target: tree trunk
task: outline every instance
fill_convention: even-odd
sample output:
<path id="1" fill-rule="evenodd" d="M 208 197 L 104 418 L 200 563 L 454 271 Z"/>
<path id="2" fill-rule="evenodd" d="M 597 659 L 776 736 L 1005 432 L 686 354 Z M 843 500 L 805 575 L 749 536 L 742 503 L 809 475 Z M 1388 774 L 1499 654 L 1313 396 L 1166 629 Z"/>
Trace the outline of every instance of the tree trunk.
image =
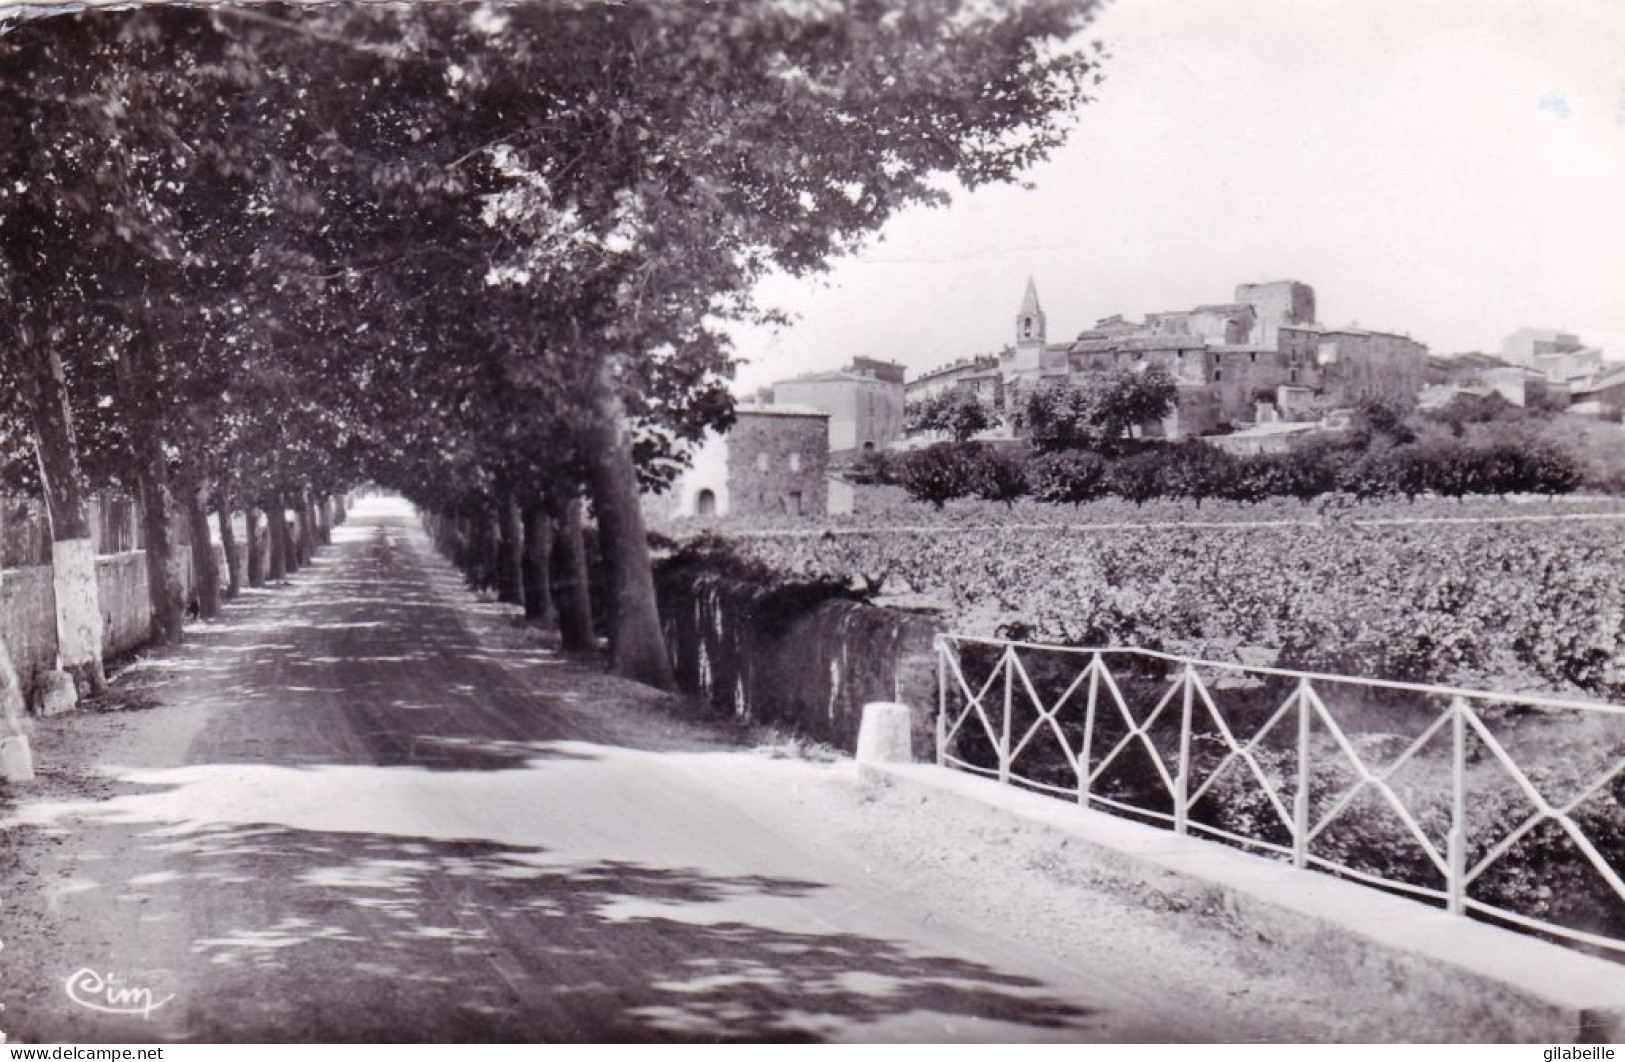
<path id="1" fill-rule="evenodd" d="M 313 500 L 319 544 L 326 545 L 331 544 L 331 512 L 328 495 L 321 495 Z"/>
<path id="2" fill-rule="evenodd" d="M 140 502 L 151 618 L 150 637 L 155 645 L 179 644 L 183 639 L 185 603 L 180 559 L 175 550 L 172 515 L 173 505 L 168 464 L 160 431 L 151 414 L 154 387 L 151 352 L 140 337 L 120 348 L 115 368 L 119 386 L 127 407 L 141 415 L 134 433 L 134 455 Z"/>
<path id="3" fill-rule="evenodd" d="M 298 538 L 295 523 L 291 523 L 288 516 L 289 500 L 286 494 L 278 494 L 277 499 L 277 508 L 276 515 L 281 541 L 285 575 L 292 575 L 302 566 L 298 546 Z"/>
<path id="4" fill-rule="evenodd" d="M 107 686 L 102 659 L 103 624 L 96 573 L 95 552 L 80 472 L 63 366 L 54 349 L 26 351 L 23 360 L 30 394 L 37 456 L 51 531 L 58 666 L 71 676 L 80 695 L 100 693 Z"/>
<path id="5" fill-rule="evenodd" d="M 500 543 L 499 522 L 495 513 L 485 508 L 475 509 L 469 518 L 468 555 L 463 566 L 471 587 L 478 592 L 496 591 L 498 583 Z"/>
<path id="6" fill-rule="evenodd" d="M 226 588 L 223 593 L 227 601 L 235 601 L 242 593 L 242 557 L 237 552 L 237 529 L 231 527 L 231 509 L 223 496 L 215 513 L 215 522 L 219 527 L 219 548 L 226 556 Z"/>
<path id="7" fill-rule="evenodd" d="M 504 495 L 499 501 L 497 555 L 497 599 L 506 603 L 524 603 L 523 555 L 525 550 L 524 524 L 518 508 L 511 497 Z"/>
<path id="8" fill-rule="evenodd" d="M 348 509 L 346 503 L 346 499 L 345 494 L 341 493 L 335 495 L 333 499 L 334 509 L 334 525 L 337 526 L 343 525 L 346 521 L 348 516 Z"/>
<path id="9" fill-rule="evenodd" d="M 183 491 L 191 548 L 191 554 L 199 613 L 204 618 L 216 618 L 220 610 L 220 580 L 219 567 L 213 551 L 208 518 L 207 502 L 209 490 L 208 477 L 200 475 L 185 484 Z"/>
<path id="10" fill-rule="evenodd" d="M 266 580 L 266 535 L 262 533 L 259 523 L 259 511 L 251 504 L 245 507 L 245 518 L 247 582 L 250 587 L 263 587 Z"/>
<path id="11" fill-rule="evenodd" d="M 296 520 L 296 539 L 295 550 L 301 567 L 310 563 L 314 553 L 314 533 L 308 499 L 303 489 L 293 497 Z"/>
<path id="12" fill-rule="evenodd" d="M 445 537 L 444 553 L 460 571 L 467 572 L 465 552 L 466 534 L 467 529 L 465 519 L 458 511 L 454 511 L 440 518 L 443 526 Z"/>
<path id="13" fill-rule="evenodd" d="M 237 554 L 237 529 L 231 526 L 232 488 L 233 477 L 225 477 L 215 488 L 215 520 L 219 527 L 219 546 L 226 557 L 226 588 L 223 593 L 229 601 L 235 601 L 242 593 L 242 556 Z"/>
<path id="14" fill-rule="evenodd" d="M 589 483 L 598 520 L 600 545 L 610 578 L 610 667 L 615 674 L 667 691 L 677 688 L 661 628 L 628 424 L 616 383 L 615 358 L 607 355 L 600 362 L 594 397 L 594 415 L 599 427 L 591 455 Z"/>
<path id="15" fill-rule="evenodd" d="M 267 580 L 273 583 L 283 581 L 289 572 L 289 556 L 284 513 L 281 508 L 281 496 L 273 493 L 266 508 L 266 538 L 268 550 L 268 563 Z"/>
<path id="16" fill-rule="evenodd" d="M 297 522 L 289 517 L 290 500 L 286 494 L 278 494 L 278 511 L 279 525 L 282 541 L 285 571 L 289 575 L 296 573 L 302 565 L 298 545 Z"/>
<path id="17" fill-rule="evenodd" d="M 146 558 L 149 592 L 152 608 L 152 640 L 157 644 L 178 644 L 182 641 L 185 607 L 181 563 L 172 534 L 172 500 L 167 463 L 160 440 L 153 436 L 142 442 L 142 462 L 139 472 L 146 544 Z"/>
<path id="18" fill-rule="evenodd" d="M 494 594 L 499 592 L 503 567 L 502 517 L 500 508 L 493 507 L 482 513 L 482 552 L 480 560 L 483 586 Z"/>
<path id="19" fill-rule="evenodd" d="M 539 505 L 526 509 L 522 515 L 524 548 L 521 561 L 525 617 L 551 627 L 557 625 L 557 614 L 552 594 L 551 576 L 553 525 L 547 511 Z"/>
<path id="20" fill-rule="evenodd" d="M 582 525 L 581 500 L 573 497 L 565 508 L 556 542 L 556 581 L 560 599 L 559 621 L 562 647 L 569 651 L 590 651 L 596 649 Z"/>

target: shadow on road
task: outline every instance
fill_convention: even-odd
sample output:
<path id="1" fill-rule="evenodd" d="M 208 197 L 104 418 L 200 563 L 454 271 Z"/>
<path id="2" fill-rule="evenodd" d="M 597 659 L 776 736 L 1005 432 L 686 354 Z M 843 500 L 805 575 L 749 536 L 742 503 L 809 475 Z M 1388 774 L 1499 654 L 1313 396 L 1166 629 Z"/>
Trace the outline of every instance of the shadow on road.
<path id="1" fill-rule="evenodd" d="M 898 895 L 868 886 L 864 868 L 794 832 L 781 805 L 793 786 L 823 784 L 808 764 L 769 767 L 722 750 L 714 734 L 675 716 L 689 708 L 553 652 L 512 623 L 512 608 L 473 600 L 454 571 L 399 519 L 341 531 L 332 549 L 282 587 L 229 607 L 221 621 L 189 629 L 190 644 L 132 670 L 121 684 L 160 707 L 113 720 L 86 762 L 121 766 L 18 807 L 6 835 L 29 837 L 30 862 L 16 866 L 31 927 L 7 896 L 8 1031 L 15 1037 L 77 1041 L 811 1040 L 909 1021 L 910 1035 L 940 1040 L 1085 1028 L 1092 1014 L 1026 978 L 946 953 Z M 73 1005 L 62 985 L 81 968 L 144 979 L 167 1000 L 150 1018 L 106 1015 Z M 185 739 L 155 739 L 184 723 Z"/>
<path id="2" fill-rule="evenodd" d="M 166 987 L 175 997 L 153 1023 L 56 1007 L 50 1019 L 14 1029 L 26 1037 L 82 1040 L 509 1041 L 513 1040 L 800 1041 L 906 1016 L 969 1029 L 982 1022 L 1012 1022 L 1031 1029 L 1084 1029 L 1091 1011 L 1041 992 L 1036 982 L 961 959 L 919 953 L 871 935 L 778 926 L 764 901 L 805 901 L 824 887 L 814 882 L 759 875 L 730 876 L 616 860 L 556 863 L 544 849 L 479 841 L 425 840 L 247 824 L 176 831 L 174 825 L 144 831 L 144 844 L 163 859 L 164 872 L 104 885 L 81 881 L 72 888 L 120 890 L 116 900 L 132 913 L 189 911 L 191 922 L 212 925 L 211 935 L 192 939 L 185 971 Z"/>

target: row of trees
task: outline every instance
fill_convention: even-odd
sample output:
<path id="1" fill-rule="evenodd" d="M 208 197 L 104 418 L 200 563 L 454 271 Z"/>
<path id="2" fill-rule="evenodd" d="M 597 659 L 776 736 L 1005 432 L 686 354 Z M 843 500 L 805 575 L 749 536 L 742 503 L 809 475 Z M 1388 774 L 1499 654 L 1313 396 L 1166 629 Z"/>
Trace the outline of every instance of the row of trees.
<path id="1" fill-rule="evenodd" d="M 902 458 L 894 474 L 911 497 L 940 508 L 949 500 L 973 496 L 1009 504 L 1027 495 L 1042 502 L 1077 505 L 1111 495 L 1140 505 L 1157 498 L 1188 499 L 1200 505 L 1209 498 L 1252 503 L 1275 497 L 1292 497 L 1306 502 L 1325 493 L 1342 492 L 1364 499 L 1401 496 L 1411 500 L 1428 493 L 1459 499 L 1474 494 L 1567 493 L 1581 486 L 1584 476 L 1571 454 L 1533 440 L 1476 442 L 1448 437 L 1361 450 L 1341 445 L 1309 445 L 1289 452 L 1236 456 L 1201 441 L 1147 445 L 1111 458 L 1082 448 L 1044 452 L 972 442 L 940 442 Z"/>
<path id="2" fill-rule="evenodd" d="M 614 671 L 670 687 L 638 494 L 671 478 L 690 442 L 730 423 L 728 321 L 769 317 L 751 295 L 764 273 L 817 271 L 906 206 L 944 202 L 944 174 L 969 187 L 1011 179 L 1059 144 L 1095 76 L 1099 57 L 1072 45 L 1091 8 L 1068 0 L 948 4 L 927 0 L 849 5 L 667 4 L 643 0 L 617 5 L 218 5 L 89 12 L 0 23 L 0 415 L 0 486 L 45 497 L 51 521 L 64 665 L 90 690 L 102 682 L 85 498 L 90 490 L 125 489 L 143 500 L 157 640 L 183 636 L 172 526 L 178 509 L 197 527 L 214 511 L 229 542 L 231 512 L 294 514 L 313 525 L 322 500 L 364 480 L 399 489 L 435 517 L 442 540 L 489 557 L 499 592 L 548 610 L 538 578 L 555 543 L 576 556 L 589 504 L 608 577 L 603 603 Z"/>

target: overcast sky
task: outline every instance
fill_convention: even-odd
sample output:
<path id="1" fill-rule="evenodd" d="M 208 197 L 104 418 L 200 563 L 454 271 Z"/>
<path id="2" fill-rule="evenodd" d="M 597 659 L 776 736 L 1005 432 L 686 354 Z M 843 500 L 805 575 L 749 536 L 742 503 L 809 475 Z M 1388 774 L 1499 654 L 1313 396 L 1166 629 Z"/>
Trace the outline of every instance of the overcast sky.
<path id="1" fill-rule="evenodd" d="M 1232 299 L 1236 283 L 1294 278 L 1315 287 L 1321 322 L 1408 333 L 1439 353 L 1499 350 L 1502 337 L 1521 326 L 1563 327 L 1625 359 L 1625 0 L 1116 0 L 1092 27 L 1112 52 L 1096 102 L 1085 107 L 1070 144 L 1029 174 L 1033 190 L 1004 187 L 957 195 L 951 207 L 901 215 L 862 256 L 839 264 L 821 283 L 768 282 L 763 295 L 800 317 L 789 330 L 739 329 L 740 391 L 799 373 L 837 367 L 856 354 L 896 359 L 913 373 L 1009 342 L 1027 275 L 1036 279 L 1054 342 L 1116 312 L 1132 316 Z"/>

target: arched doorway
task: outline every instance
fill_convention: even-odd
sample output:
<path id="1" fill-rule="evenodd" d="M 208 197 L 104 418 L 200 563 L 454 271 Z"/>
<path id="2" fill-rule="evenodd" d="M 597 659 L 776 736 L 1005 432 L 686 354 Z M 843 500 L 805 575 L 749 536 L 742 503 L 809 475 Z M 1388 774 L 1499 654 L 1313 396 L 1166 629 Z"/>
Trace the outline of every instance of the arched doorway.
<path id="1" fill-rule="evenodd" d="M 696 516 L 711 516 L 716 514 L 716 495 L 711 489 L 701 489 L 696 496 Z"/>

